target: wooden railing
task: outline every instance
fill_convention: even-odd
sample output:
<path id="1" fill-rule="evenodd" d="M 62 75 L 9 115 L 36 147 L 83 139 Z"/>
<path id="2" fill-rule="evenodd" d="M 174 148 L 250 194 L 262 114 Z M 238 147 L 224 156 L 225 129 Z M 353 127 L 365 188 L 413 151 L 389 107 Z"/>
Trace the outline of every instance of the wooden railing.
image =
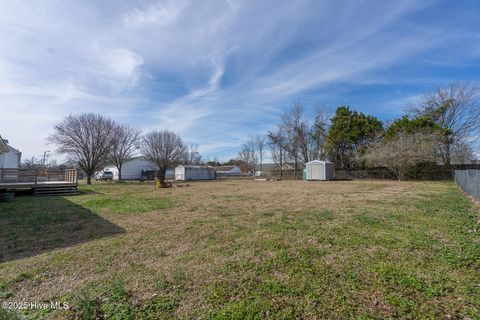
<path id="1" fill-rule="evenodd" d="M 66 182 L 77 183 L 77 170 L 75 169 L 58 170 L 44 169 L 11 169 L 7 168 L 5 169 L 0 169 L 0 183 L 32 183 L 36 184 L 39 182 L 46 182 L 51 181 Z"/>
<path id="2" fill-rule="evenodd" d="M 36 181 L 37 176 L 35 170 L 19 169 L 0 169 L 0 183 L 35 183 Z"/>
<path id="3" fill-rule="evenodd" d="M 64 171 L 64 177 L 65 181 L 69 182 L 76 183 L 78 178 L 77 170 L 75 169 L 67 169 L 65 170 Z"/>

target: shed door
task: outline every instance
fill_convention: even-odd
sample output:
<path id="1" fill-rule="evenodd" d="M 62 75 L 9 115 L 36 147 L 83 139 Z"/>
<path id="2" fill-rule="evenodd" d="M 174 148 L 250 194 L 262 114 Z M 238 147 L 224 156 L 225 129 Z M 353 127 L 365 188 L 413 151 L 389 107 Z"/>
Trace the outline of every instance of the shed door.
<path id="1" fill-rule="evenodd" d="M 320 164 L 318 167 L 319 173 L 319 179 L 321 180 L 325 180 L 325 166 L 324 164 Z"/>
<path id="2" fill-rule="evenodd" d="M 319 165 L 312 165 L 311 170 L 312 168 L 312 174 L 311 179 L 316 180 L 321 179 L 321 166 Z"/>

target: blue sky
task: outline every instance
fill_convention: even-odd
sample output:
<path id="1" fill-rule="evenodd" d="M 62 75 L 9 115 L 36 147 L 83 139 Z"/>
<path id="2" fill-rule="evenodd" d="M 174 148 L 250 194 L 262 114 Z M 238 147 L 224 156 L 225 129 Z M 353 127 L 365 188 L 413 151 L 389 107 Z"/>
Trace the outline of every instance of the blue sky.
<path id="1" fill-rule="evenodd" d="M 37 156 L 56 147 L 44 145 L 54 123 L 71 113 L 98 112 L 148 131 L 154 129 L 173 129 L 187 141 L 199 143 L 203 156 L 225 160 L 235 156 L 248 135 L 266 132 L 276 124 L 280 114 L 296 101 L 302 101 L 311 111 L 320 106 L 330 113 L 339 105 L 349 105 L 353 108 L 389 120 L 399 116 L 423 93 L 453 81 L 480 81 L 480 3 L 476 1 L 303 1 L 178 1 L 93 1 L 35 0 L 25 1 L 3 0 L 0 4 L 0 134 L 23 152 L 25 158 Z"/>

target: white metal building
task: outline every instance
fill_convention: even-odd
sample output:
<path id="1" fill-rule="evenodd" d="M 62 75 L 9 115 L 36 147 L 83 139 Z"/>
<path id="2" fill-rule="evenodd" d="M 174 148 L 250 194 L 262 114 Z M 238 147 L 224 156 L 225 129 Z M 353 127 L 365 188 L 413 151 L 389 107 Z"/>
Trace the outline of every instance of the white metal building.
<path id="1" fill-rule="evenodd" d="M 326 161 L 314 160 L 306 163 L 306 180 L 334 180 L 334 166 L 332 162 Z"/>
<path id="2" fill-rule="evenodd" d="M 175 180 L 212 180 L 216 179 L 216 172 L 214 168 L 209 166 L 189 165 L 180 165 L 175 168 Z"/>
<path id="3" fill-rule="evenodd" d="M 141 179 L 143 172 L 149 170 L 153 170 L 157 169 L 155 165 L 144 157 L 134 157 L 124 161 L 122 167 L 122 180 L 137 180 Z M 118 173 L 118 169 L 113 165 L 108 165 L 104 167 L 103 171 L 109 171 L 113 173 L 113 179 L 117 181 L 119 177 Z"/>

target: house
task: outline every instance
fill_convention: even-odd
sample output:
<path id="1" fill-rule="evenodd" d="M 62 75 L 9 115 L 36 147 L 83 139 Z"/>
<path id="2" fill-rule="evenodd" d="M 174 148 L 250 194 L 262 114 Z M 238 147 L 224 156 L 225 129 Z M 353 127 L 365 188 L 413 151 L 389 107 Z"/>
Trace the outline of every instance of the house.
<path id="1" fill-rule="evenodd" d="M 235 165 L 232 165 L 228 166 L 217 166 L 213 167 L 218 175 L 229 176 L 235 176 L 242 175 L 243 173 L 239 166 Z"/>
<path id="2" fill-rule="evenodd" d="M 180 165 L 175 168 L 175 180 L 216 180 L 216 172 L 214 168 L 209 166 L 189 165 Z"/>
<path id="3" fill-rule="evenodd" d="M 306 167 L 304 172 L 304 176 L 305 180 L 334 180 L 334 166 L 332 162 L 327 161 L 314 160 L 306 163 Z"/>
<path id="4" fill-rule="evenodd" d="M 22 153 L 18 150 L 14 148 L 10 145 L 8 140 L 4 139 L 0 136 L 0 168 L 11 168 L 16 169 L 20 167 Z"/>
<path id="5" fill-rule="evenodd" d="M 141 156 L 138 156 L 125 160 L 122 166 L 122 173 L 121 171 L 122 180 L 140 180 L 144 176 L 146 171 L 154 171 L 158 169 L 152 162 Z M 119 177 L 118 170 L 112 163 L 104 167 L 103 171 L 108 171 L 113 172 L 113 179 L 118 181 Z"/>

